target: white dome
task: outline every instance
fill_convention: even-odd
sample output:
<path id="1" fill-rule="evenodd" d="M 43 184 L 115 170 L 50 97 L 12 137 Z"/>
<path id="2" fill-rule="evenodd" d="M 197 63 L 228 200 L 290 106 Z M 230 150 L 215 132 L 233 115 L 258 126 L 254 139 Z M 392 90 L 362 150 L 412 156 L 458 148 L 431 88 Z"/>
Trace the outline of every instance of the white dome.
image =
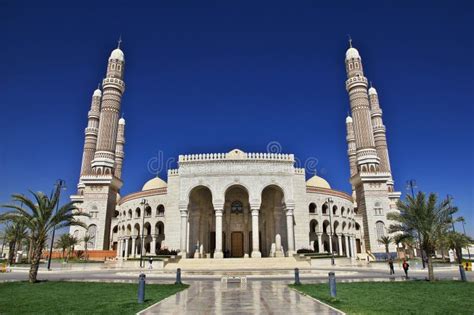
<path id="1" fill-rule="evenodd" d="M 125 120 L 123 117 L 119 119 L 119 124 L 124 125 L 125 125 Z"/>
<path id="2" fill-rule="evenodd" d="M 377 95 L 377 92 L 375 88 L 371 87 L 370 87 L 368 91 L 368 94 L 371 95 Z"/>
<path id="3" fill-rule="evenodd" d="M 121 49 L 117 48 L 114 50 L 113 50 L 109 58 L 109 60 L 113 59 L 117 59 L 121 61 L 124 61 L 124 54 Z"/>
<path id="4" fill-rule="evenodd" d="M 161 188 L 165 188 L 167 187 L 167 183 L 163 180 L 158 177 L 156 177 L 147 181 L 144 185 L 142 189 L 142 191 L 148 190 Z"/>
<path id="5" fill-rule="evenodd" d="M 352 120 L 351 116 L 347 116 L 346 119 L 346 125 L 348 123 L 352 123 L 353 122 L 353 118 Z"/>
<path id="6" fill-rule="evenodd" d="M 96 89 L 93 94 L 93 96 L 99 96 L 99 98 L 102 94 L 100 89 Z"/>
<path id="7" fill-rule="evenodd" d="M 346 52 L 346 60 L 356 58 L 361 59 L 360 55 L 359 54 L 358 50 L 352 47 L 350 47 Z"/>
<path id="8" fill-rule="evenodd" d="M 306 184 L 307 186 L 318 187 L 322 188 L 331 189 L 331 187 L 327 181 L 321 177 L 315 175 L 308 180 L 307 180 Z"/>

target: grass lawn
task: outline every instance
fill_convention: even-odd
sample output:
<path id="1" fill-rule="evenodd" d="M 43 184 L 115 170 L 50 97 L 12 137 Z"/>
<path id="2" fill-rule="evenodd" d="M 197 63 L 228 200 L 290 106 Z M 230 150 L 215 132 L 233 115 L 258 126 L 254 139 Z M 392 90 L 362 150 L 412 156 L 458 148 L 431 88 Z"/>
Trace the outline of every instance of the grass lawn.
<path id="1" fill-rule="evenodd" d="M 141 304 L 137 303 L 138 284 L 118 283 L 67 282 L 46 281 L 33 284 L 26 282 L 20 282 L 0 283 L 0 314 L 7 314 L 99 314 L 133 314 L 159 301 L 188 287 L 187 285 L 161 284 L 147 284 L 145 291 L 145 303 Z"/>
<path id="2" fill-rule="evenodd" d="M 289 285 L 299 291 L 315 298 L 349 314 L 474 314 L 474 283 L 470 282 L 448 281 L 442 281 L 431 283 L 424 281 L 409 281 L 405 282 L 383 282 L 337 283 L 337 300 L 330 297 L 328 284 L 317 284 Z"/>

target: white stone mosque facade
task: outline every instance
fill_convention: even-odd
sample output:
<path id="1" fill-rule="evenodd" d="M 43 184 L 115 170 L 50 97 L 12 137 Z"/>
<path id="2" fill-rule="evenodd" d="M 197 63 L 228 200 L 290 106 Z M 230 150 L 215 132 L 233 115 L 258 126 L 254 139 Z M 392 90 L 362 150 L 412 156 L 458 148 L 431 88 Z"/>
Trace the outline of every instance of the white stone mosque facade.
<path id="1" fill-rule="evenodd" d="M 182 258 L 274 257 L 291 256 L 299 249 L 308 248 L 318 252 L 333 252 L 342 256 L 365 259 L 369 253 L 385 253 L 385 248 L 378 240 L 385 234 L 391 222 L 387 220 L 387 213 L 395 210 L 400 193 L 394 191 L 385 131 L 377 91 L 368 87 L 359 52 L 351 46 L 346 52 L 345 63 L 347 75 L 346 85 L 352 114 L 346 118 L 348 153 L 353 195 L 334 189 L 323 177 L 315 176 L 306 179 L 305 169 L 295 167 L 294 154 L 272 153 L 251 153 L 236 149 L 223 153 L 204 153 L 179 156 L 177 169 L 168 169 L 166 182 L 157 176 L 146 182 L 141 191 L 120 197 L 125 139 L 125 120 L 120 117 L 122 95 L 125 91 L 124 74 L 125 58 L 120 46 L 111 52 L 102 88 L 94 91 L 88 117 L 78 192 L 70 198 L 77 201 L 79 210 L 90 214 L 89 218 L 82 219 L 89 229 L 71 227 L 70 233 L 81 239 L 86 233 L 95 237 L 88 245 L 89 250 L 114 250 L 118 258 L 140 257 L 142 251 L 146 255 L 156 255 L 160 249 L 176 249 Z"/>

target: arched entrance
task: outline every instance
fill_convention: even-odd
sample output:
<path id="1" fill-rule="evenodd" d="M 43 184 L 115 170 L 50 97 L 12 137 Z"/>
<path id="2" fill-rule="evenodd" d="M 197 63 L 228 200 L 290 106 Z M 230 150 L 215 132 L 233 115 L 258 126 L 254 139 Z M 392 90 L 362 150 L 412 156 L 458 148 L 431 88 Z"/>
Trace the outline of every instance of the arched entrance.
<path id="1" fill-rule="evenodd" d="M 189 230 L 189 239 L 187 251 L 190 257 L 198 258 L 213 255 L 215 248 L 215 219 L 212 201 L 212 193 L 206 186 L 197 186 L 190 193 L 188 210 L 189 212 L 188 222 Z"/>
<path id="2" fill-rule="evenodd" d="M 288 248 L 287 227 L 287 222 L 283 203 L 284 197 L 282 189 L 274 185 L 266 187 L 262 192 L 262 201 L 259 218 L 260 242 L 260 250 L 263 257 L 278 256 L 284 254 Z M 282 246 L 282 251 L 278 252 L 277 235 L 279 235 L 280 243 Z"/>
<path id="3" fill-rule="evenodd" d="M 223 249 L 224 257 L 246 257 L 250 255 L 251 251 L 252 236 L 251 235 L 251 218 L 248 192 L 242 185 L 233 185 L 226 190 L 223 217 Z"/>

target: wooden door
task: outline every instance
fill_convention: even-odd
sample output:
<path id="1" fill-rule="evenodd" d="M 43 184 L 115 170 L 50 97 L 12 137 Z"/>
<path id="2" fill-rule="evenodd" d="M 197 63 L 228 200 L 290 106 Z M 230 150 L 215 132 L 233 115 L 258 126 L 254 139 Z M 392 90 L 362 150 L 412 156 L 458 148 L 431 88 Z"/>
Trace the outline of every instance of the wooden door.
<path id="1" fill-rule="evenodd" d="M 243 245 L 243 233 L 241 232 L 232 232 L 231 237 L 231 253 L 232 257 L 242 257 L 244 256 Z"/>

